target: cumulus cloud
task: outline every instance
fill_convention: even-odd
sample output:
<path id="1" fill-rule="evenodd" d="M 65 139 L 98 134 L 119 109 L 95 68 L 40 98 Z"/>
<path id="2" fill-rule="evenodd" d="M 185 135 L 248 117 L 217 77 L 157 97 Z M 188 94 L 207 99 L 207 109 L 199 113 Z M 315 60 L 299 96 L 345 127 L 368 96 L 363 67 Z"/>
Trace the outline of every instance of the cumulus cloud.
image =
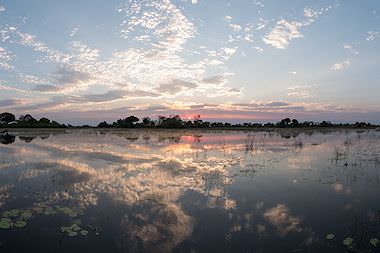
<path id="1" fill-rule="evenodd" d="M 6 10 L 5 7 L 0 5 L 0 12 L 4 12 Z"/>
<path id="2" fill-rule="evenodd" d="M 289 44 L 291 40 L 303 37 L 303 36 L 299 30 L 302 26 L 302 23 L 294 21 L 288 21 L 284 19 L 282 19 L 278 21 L 276 26 L 268 33 L 264 36 L 263 41 L 267 44 L 279 49 L 286 49 Z"/>
<path id="3" fill-rule="evenodd" d="M 344 60 L 340 62 L 336 63 L 330 67 L 330 69 L 335 70 L 341 70 L 351 65 L 351 59 L 348 59 Z"/>

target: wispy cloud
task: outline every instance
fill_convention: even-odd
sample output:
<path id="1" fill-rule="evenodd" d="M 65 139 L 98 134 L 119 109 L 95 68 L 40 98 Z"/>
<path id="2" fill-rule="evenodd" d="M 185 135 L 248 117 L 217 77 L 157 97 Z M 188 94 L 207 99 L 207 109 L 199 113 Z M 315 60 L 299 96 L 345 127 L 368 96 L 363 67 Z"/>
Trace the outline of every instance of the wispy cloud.
<path id="1" fill-rule="evenodd" d="M 297 98 L 302 99 L 310 98 L 315 96 L 313 93 L 312 89 L 316 87 L 316 85 L 295 85 L 297 86 L 292 86 L 287 88 L 287 94 L 289 97 L 293 97 Z"/>
<path id="2" fill-rule="evenodd" d="M 351 61 L 352 63 L 351 59 L 348 59 L 344 60 L 340 62 L 336 63 L 330 67 L 330 69 L 335 70 L 341 70 L 351 65 Z"/>
<path id="3" fill-rule="evenodd" d="M 353 45 L 348 43 L 344 43 L 343 46 L 344 48 L 349 50 L 352 54 L 358 55 L 359 53 L 359 51 L 355 49 Z"/>
<path id="4" fill-rule="evenodd" d="M 70 37 L 72 37 L 76 35 L 79 31 L 80 28 L 79 27 L 75 27 L 69 34 Z"/>
<path id="5" fill-rule="evenodd" d="M 367 35 L 366 41 L 372 41 L 378 38 L 379 38 L 379 32 L 369 31 L 368 30 Z"/>

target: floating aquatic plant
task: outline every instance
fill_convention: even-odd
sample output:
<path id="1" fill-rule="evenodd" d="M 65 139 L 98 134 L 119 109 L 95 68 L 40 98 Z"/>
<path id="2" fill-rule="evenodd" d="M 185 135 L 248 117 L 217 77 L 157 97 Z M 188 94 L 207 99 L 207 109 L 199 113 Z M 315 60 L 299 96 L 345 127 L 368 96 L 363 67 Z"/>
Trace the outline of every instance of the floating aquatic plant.
<path id="1" fill-rule="evenodd" d="M 56 211 L 51 207 L 47 207 L 44 212 L 45 215 L 52 215 L 56 214 Z"/>
<path id="2" fill-rule="evenodd" d="M 3 215 L 5 217 L 16 217 L 18 216 L 20 211 L 17 209 L 12 209 L 14 210 L 9 210 L 4 212 Z"/>
<path id="3" fill-rule="evenodd" d="M 69 226 L 63 226 L 61 227 L 61 231 L 66 234 L 66 235 L 71 237 L 79 235 L 77 234 L 79 233 L 84 236 L 88 235 L 88 231 L 84 229 L 83 229 L 77 224 L 82 222 L 80 220 L 76 220 Z"/>
<path id="4" fill-rule="evenodd" d="M 23 220 L 20 220 L 16 222 L 15 221 L 14 226 L 18 228 L 22 228 L 26 226 L 27 224 L 27 222 Z"/>
<path id="5" fill-rule="evenodd" d="M 82 230 L 80 231 L 81 235 L 85 236 L 88 235 L 89 232 L 86 230 Z"/>
<path id="6" fill-rule="evenodd" d="M 2 218 L 0 221 L 0 229 L 7 229 L 11 228 L 13 224 L 12 223 L 11 219 L 7 218 Z"/>
<path id="7" fill-rule="evenodd" d="M 25 211 L 21 213 L 21 218 L 26 219 L 28 219 L 32 217 L 32 213 L 29 212 L 29 211 Z"/>
<path id="8" fill-rule="evenodd" d="M 376 247 L 380 244 L 380 240 L 377 238 L 371 238 L 370 240 L 370 244 L 375 247 Z"/>
<path id="9" fill-rule="evenodd" d="M 331 234 L 327 234 L 326 237 L 327 240 L 333 240 L 335 237 L 335 235 L 330 233 Z"/>
<path id="10" fill-rule="evenodd" d="M 343 240 L 343 244 L 346 246 L 351 246 L 354 240 L 353 238 L 349 237 L 348 237 Z"/>

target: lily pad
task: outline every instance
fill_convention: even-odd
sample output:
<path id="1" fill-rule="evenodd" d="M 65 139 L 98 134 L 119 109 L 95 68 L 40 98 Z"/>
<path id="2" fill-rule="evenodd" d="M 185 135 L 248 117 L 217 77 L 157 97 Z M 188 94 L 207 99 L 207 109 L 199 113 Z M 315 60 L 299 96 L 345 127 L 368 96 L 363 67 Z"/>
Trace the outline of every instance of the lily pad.
<path id="1" fill-rule="evenodd" d="M 70 228 L 72 229 L 70 230 L 77 231 L 81 230 L 81 227 L 76 224 L 73 224 Z"/>
<path id="2" fill-rule="evenodd" d="M 26 226 L 27 224 L 27 222 L 22 220 L 20 220 L 16 222 L 15 221 L 14 226 L 18 228 L 22 228 Z"/>
<path id="3" fill-rule="evenodd" d="M 343 244 L 346 246 L 348 246 L 352 245 L 352 244 L 354 240 L 353 238 L 349 237 L 348 237 L 343 240 Z"/>
<path id="4" fill-rule="evenodd" d="M 7 218 L 2 218 L 0 221 L 0 229 L 8 229 L 12 227 L 12 223 L 11 219 Z"/>
<path id="5" fill-rule="evenodd" d="M 68 232 L 72 230 L 68 227 L 64 226 L 61 227 L 61 228 L 62 233 L 63 232 Z"/>
<path id="6" fill-rule="evenodd" d="M 335 237 L 335 235 L 330 233 L 331 234 L 327 234 L 326 237 L 327 240 L 333 240 Z"/>
<path id="7" fill-rule="evenodd" d="M 67 234 L 68 236 L 73 237 L 78 235 L 78 233 L 74 231 L 69 231 Z"/>
<path id="8" fill-rule="evenodd" d="M 81 225 L 82 223 L 83 222 L 79 219 L 77 219 L 73 221 L 73 224 Z"/>
<path id="9" fill-rule="evenodd" d="M 376 247 L 380 244 L 380 240 L 377 238 L 374 238 L 370 239 L 370 244 L 375 247 Z"/>
<path id="10" fill-rule="evenodd" d="M 86 236 L 87 236 L 89 232 L 86 230 L 82 230 L 80 231 L 81 235 Z"/>
<path id="11" fill-rule="evenodd" d="M 11 228 L 11 223 L 4 223 L 0 222 L 0 229 L 7 229 Z"/>
<path id="12" fill-rule="evenodd" d="M 53 208 L 49 207 L 45 209 L 44 214 L 47 215 L 52 215 L 56 214 L 56 212 Z"/>
<path id="13" fill-rule="evenodd" d="M 28 212 L 29 211 L 24 211 L 21 215 L 22 218 L 27 219 L 28 219 L 32 217 L 32 213 Z"/>
<path id="14" fill-rule="evenodd" d="M 17 209 L 12 209 L 14 210 L 9 210 L 4 212 L 3 215 L 5 217 L 16 217 L 18 216 L 20 211 Z"/>

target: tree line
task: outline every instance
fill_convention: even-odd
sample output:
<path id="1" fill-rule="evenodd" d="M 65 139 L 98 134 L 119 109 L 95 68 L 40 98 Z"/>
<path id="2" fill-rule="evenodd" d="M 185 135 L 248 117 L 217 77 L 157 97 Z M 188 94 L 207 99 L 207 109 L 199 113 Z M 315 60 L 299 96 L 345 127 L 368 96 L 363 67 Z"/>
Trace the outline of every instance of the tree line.
<path id="1" fill-rule="evenodd" d="M 202 128 L 207 129 L 211 128 L 216 129 L 239 128 L 318 128 L 331 128 L 335 127 L 348 128 L 371 128 L 379 126 L 364 122 L 357 122 L 352 124 L 346 123 L 333 123 L 329 121 L 316 122 L 310 121 L 299 122 L 297 119 L 285 118 L 276 123 L 252 123 L 254 122 L 243 123 L 215 122 L 203 121 L 200 115 L 193 116 L 191 120 L 183 120 L 179 115 L 163 116 L 158 116 L 158 119 L 154 120 L 149 117 L 145 117 L 140 120 L 137 116 L 132 115 L 111 123 L 104 121 L 97 125 L 98 128 L 158 128 L 181 129 Z M 38 120 L 29 114 L 22 115 L 17 119 L 12 113 L 6 112 L 0 114 L 0 128 L 79 128 L 81 127 L 88 128 L 92 127 L 88 125 L 76 126 L 61 124 L 44 117 Z"/>

